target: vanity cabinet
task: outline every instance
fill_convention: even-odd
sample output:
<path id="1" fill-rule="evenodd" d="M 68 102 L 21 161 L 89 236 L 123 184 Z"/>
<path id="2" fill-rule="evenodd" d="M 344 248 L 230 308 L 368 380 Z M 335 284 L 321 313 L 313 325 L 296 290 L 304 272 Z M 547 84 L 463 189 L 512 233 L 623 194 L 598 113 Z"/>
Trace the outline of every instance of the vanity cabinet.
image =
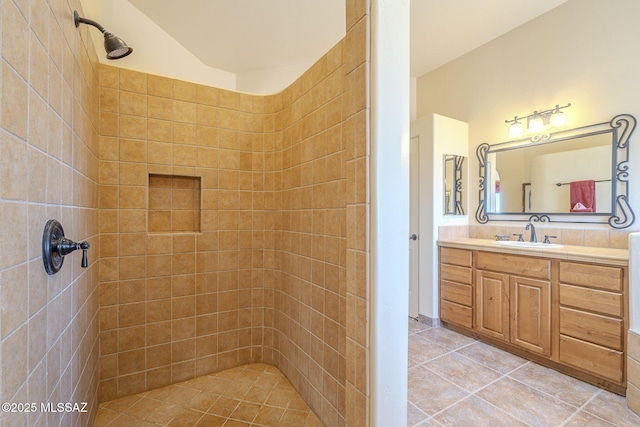
<path id="1" fill-rule="evenodd" d="M 444 321 L 450 322 L 468 328 L 472 328 L 473 324 L 473 291 L 472 268 L 472 252 L 467 250 L 448 248 L 441 248 L 440 253 L 440 318 Z"/>
<path id="2" fill-rule="evenodd" d="M 625 364 L 627 317 L 627 266 L 601 264 L 508 253 L 440 247 L 440 317 L 444 325 L 536 361 L 555 368 L 618 393 L 624 394 L 626 381 Z"/>
<path id="3" fill-rule="evenodd" d="M 624 379 L 624 356 L 626 331 L 624 317 L 625 300 L 623 291 L 624 285 L 624 272 L 622 268 L 566 262 L 560 262 L 559 295 L 559 361 L 614 382 L 621 383 Z"/>
<path id="4" fill-rule="evenodd" d="M 550 261 L 548 260 L 496 253 L 478 252 L 477 257 L 476 284 L 477 294 L 476 323 L 478 332 L 544 356 L 550 356 L 551 324 L 550 320 L 551 302 Z"/>

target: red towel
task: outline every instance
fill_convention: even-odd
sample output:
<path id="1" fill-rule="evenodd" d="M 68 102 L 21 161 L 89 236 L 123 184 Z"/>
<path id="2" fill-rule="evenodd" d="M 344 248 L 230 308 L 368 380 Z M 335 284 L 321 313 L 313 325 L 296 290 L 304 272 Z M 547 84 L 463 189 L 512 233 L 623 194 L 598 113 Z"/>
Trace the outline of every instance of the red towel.
<path id="1" fill-rule="evenodd" d="M 570 182 L 570 199 L 571 203 L 570 208 L 570 212 L 596 212 L 595 199 L 595 180 L 585 180 L 583 181 Z M 581 203 L 584 207 L 575 208 L 577 203 Z"/>

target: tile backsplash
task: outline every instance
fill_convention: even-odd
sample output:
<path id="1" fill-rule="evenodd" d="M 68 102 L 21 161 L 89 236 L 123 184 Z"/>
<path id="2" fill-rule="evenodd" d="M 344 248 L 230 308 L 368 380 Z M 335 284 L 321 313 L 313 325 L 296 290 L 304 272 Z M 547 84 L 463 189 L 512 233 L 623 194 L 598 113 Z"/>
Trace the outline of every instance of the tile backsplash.
<path id="1" fill-rule="evenodd" d="M 554 236 L 549 238 L 551 242 L 567 245 L 628 249 L 628 236 L 632 231 L 609 229 L 583 229 L 572 227 L 551 226 L 541 223 L 535 224 L 538 241 L 542 241 L 545 235 Z M 439 227 L 439 239 L 470 238 L 495 239 L 495 235 L 508 235 L 513 240 L 518 238 L 513 234 L 522 234 L 524 239 L 528 240 L 529 232 L 525 230 L 526 222 L 519 225 L 467 225 L 445 226 Z"/>

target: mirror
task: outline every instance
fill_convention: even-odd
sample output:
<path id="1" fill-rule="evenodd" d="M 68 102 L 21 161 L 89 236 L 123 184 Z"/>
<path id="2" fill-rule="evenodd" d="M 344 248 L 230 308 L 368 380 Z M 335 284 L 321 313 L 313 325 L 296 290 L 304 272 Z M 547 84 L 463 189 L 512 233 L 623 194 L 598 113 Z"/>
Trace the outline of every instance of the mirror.
<path id="1" fill-rule="evenodd" d="M 476 215 L 477 222 L 484 223 L 491 220 L 542 221 L 606 223 L 615 228 L 626 228 L 634 222 L 634 214 L 628 203 L 628 142 L 637 122 L 631 115 L 618 115 L 609 122 L 558 132 L 552 135 L 537 135 L 529 139 L 515 140 L 492 145 L 483 144 L 478 147 L 477 153 L 480 164 L 480 202 Z"/>
<path id="2" fill-rule="evenodd" d="M 446 154 L 443 156 L 444 160 L 444 215 L 465 215 L 463 200 L 463 181 L 463 170 L 465 157 L 451 154 Z"/>

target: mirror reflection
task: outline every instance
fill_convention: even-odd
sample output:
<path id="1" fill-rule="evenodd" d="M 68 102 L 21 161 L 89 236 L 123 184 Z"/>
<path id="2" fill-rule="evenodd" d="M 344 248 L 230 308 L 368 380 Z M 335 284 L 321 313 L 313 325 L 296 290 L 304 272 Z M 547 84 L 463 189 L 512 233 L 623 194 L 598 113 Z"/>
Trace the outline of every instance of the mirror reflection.
<path id="1" fill-rule="evenodd" d="M 487 213 L 530 213 L 534 212 L 557 213 L 612 213 L 612 132 L 600 133 L 602 134 L 580 136 L 559 142 L 520 146 L 504 149 L 490 149 L 487 153 Z"/>
<path id="2" fill-rule="evenodd" d="M 465 211 L 463 203 L 463 176 L 465 164 L 465 157 L 451 154 L 444 154 L 444 215 L 464 215 Z"/>

